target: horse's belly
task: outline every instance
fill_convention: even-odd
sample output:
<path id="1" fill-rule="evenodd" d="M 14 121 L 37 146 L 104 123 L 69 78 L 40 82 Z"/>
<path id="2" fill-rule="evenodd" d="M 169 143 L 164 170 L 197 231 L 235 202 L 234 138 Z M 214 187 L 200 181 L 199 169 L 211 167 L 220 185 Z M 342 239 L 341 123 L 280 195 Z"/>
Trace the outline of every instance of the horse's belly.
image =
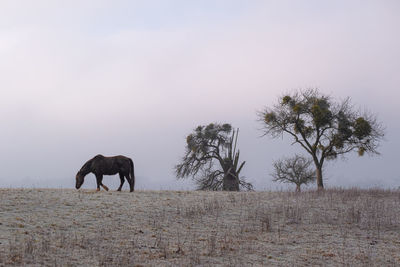
<path id="1" fill-rule="evenodd" d="M 105 175 L 114 175 L 120 172 L 117 170 L 107 170 L 109 171 L 105 171 L 104 174 Z"/>

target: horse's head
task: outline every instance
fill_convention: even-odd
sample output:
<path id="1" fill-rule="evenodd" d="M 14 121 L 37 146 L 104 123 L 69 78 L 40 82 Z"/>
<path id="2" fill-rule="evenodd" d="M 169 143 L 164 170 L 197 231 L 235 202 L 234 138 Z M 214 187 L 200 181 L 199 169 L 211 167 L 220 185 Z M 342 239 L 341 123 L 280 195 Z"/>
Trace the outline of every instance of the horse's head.
<path id="1" fill-rule="evenodd" d="M 79 189 L 82 185 L 83 184 L 85 175 L 84 175 L 80 172 L 78 172 L 76 176 L 76 189 Z"/>

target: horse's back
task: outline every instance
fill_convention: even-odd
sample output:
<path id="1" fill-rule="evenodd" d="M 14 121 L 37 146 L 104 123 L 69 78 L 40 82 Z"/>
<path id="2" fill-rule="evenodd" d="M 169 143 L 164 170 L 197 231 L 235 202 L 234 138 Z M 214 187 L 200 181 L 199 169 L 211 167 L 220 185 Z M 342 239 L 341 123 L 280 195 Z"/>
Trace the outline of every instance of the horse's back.
<path id="1" fill-rule="evenodd" d="M 129 172 L 130 168 L 130 163 L 131 159 L 127 157 L 121 155 L 109 157 L 105 157 L 101 155 L 98 155 L 94 157 L 92 166 L 95 171 L 93 172 L 97 173 L 96 172 L 103 175 L 113 175 L 119 173 L 124 173 Z"/>
<path id="2" fill-rule="evenodd" d="M 119 155 L 112 157 L 120 161 L 125 161 L 126 160 L 128 161 L 132 160 L 128 157 L 122 155 Z"/>
<path id="3" fill-rule="evenodd" d="M 119 155 L 117 156 L 115 156 L 114 159 L 115 163 L 117 164 L 119 168 L 127 169 L 129 172 L 131 159 L 125 156 Z"/>

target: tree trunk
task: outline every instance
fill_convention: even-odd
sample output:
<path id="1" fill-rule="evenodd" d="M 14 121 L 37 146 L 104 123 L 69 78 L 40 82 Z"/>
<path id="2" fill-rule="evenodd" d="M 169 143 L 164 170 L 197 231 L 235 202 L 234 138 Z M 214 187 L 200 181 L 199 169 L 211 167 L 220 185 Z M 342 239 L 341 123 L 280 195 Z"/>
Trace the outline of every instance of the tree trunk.
<path id="1" fill-rule="evenodd" d="M 301 191 L 300 188 L 300 184 L 296 184 L 296 192 L 300 192 Z"/>
<path id="2" fill-rule="evenodd" d="M 318 190 L 322 190 L 324 189 L 322 175 L 322 166 L 318 165 L 316 167 L 316 175 Z"/>
<path id="3" fill-rule="evenodd" d="M 322 190 L 324 189 L 323 182 L 322 171 L 322 167 L 323 159 L 320 160 L 322 161 L 319 161 L 316 154 L 312 154 L 313 158 L 316 169 L 316 174 L 317 186 L 317 190 Z"/>
<path id="4" fill-rule="evenodd" d="M 235 175 L 230 172 L 228 172 L 228 173 L 224 175 L 223 182 L 223 191 L 239 191 L 239 181 L 237 177 L 237 175 Z"/>

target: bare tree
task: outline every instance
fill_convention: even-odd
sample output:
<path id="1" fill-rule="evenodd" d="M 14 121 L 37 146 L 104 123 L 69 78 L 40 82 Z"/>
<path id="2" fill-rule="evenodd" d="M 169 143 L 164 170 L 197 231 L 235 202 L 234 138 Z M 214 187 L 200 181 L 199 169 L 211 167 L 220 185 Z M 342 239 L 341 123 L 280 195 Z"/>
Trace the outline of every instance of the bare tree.
<path id="1" fill-rule="evenodd" d="M 322 168 L 325 160 L 335 159 L 338 155 L 343 155 L 352 151 L 357 150 L 361 157 L 365 152 L 372 154 L 378 154 L 377 149 L 379 142 L 384 136 L 383 127 L 377 121 L 374 115 L 370 113 L 356 111 L 350 103 L 350 99 L 348 98 L 340 102 L 335 102 L 328 96 L 322 94 L 316 89 L 309 89 L 307 90 L 297 91 L 290 95 L 284 95 L 273 108 L 267 108 L 258 114 L 260 120 L 264 126 L 263 130 L 265 135 L 269 135 L 273 137 L 279 137 L 286 134 L 292 137 L 293 141 L 301 146 L 305 151 L 311 155 L 316 169 L 316 177 L 318 189 L 323 189 Z"/>
<path id="2" fill-rule="evenodd" d="M 312 159 L 308 159 L 302 156 L 296 154 L 295 156 L 278 160 L 273 163 L 274 171 L 271 175 L 274 177 L 273 181 L 278 182 L 288 183 L 292 183 L 296 185 L 296 192 L 301 192 L 300 188 L 302 184 L 307 184 L 315 180 L 316 178 L 315 174 L 315 170 L 310 168 L 311 164 L 313 163 Z"/>
<path id="3" fill-rule="evenodd" d="M 196 182 L 199 190 L 214 190 L 237 191 L 241 188 L 248 190 L 252 190 L 252 185 L 244 180 L 244 178 L 239 176 L 242 169 L 245 164 L 245 161 L 239 164 L 239 157 L 240 153 L 237 147 L 238 130 L 233 130 L 231 124 L 216 124 L 212 123 L 206 126 L 198 126 L 193 133 L 187 136 L 186 141 L 186 151 L 181 163 L 175 166 L 175 171 L 177 178 L 186 178 L 192 176 Z"/>

